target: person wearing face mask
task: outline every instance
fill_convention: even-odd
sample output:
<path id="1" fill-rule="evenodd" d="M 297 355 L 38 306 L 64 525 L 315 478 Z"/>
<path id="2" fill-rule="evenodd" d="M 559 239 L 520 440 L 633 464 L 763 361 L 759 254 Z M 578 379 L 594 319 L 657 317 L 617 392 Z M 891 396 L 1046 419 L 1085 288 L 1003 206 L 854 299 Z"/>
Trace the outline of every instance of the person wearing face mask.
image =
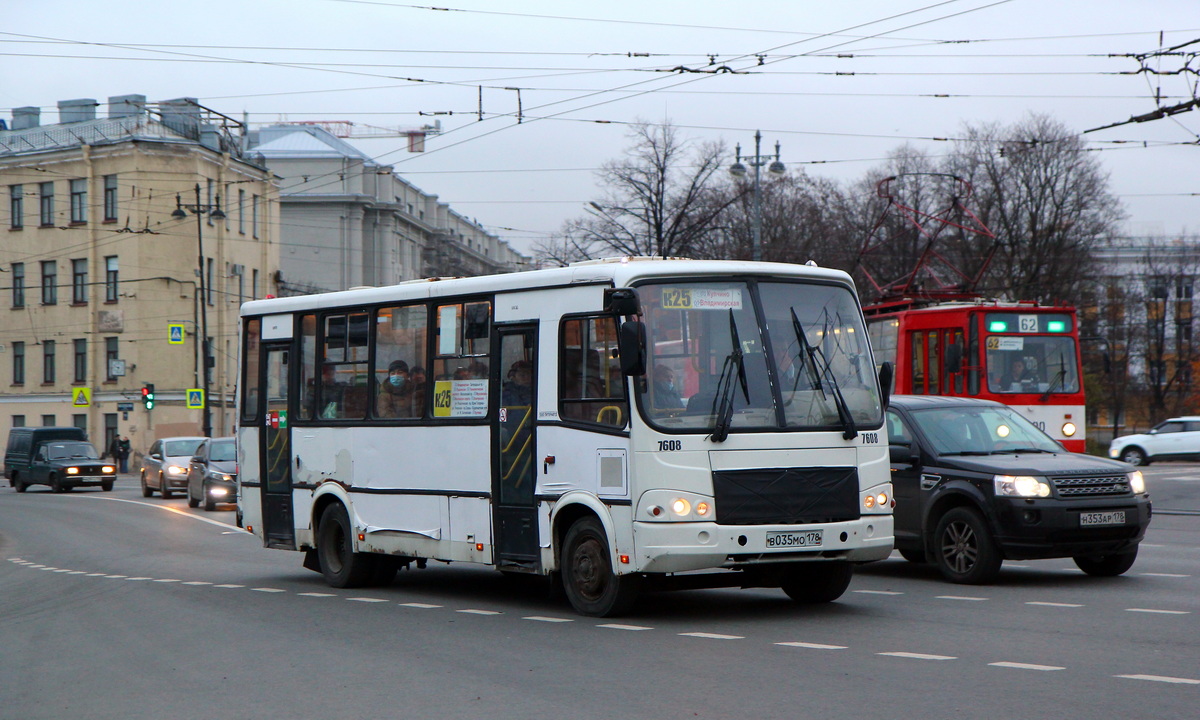
<path id="1" fill-rule="evenodd" d="M 402 360 L 395 360 L 389 365 L 387 377 L 381 381 L 377 404 L 377 417 L 413 417 L 413 388 L 410 382 L 408 364 Z"/>
<path id="2" fill-rule="evenodd" d="M 664 364 L 658 364 L 654 366 L 653 376 L 652 395 L 654 408 L 660 410 L 676 410 L 684 407 L 684 402 L 675 384 L 675 378 L 674 371 L 668 366 Z"/>

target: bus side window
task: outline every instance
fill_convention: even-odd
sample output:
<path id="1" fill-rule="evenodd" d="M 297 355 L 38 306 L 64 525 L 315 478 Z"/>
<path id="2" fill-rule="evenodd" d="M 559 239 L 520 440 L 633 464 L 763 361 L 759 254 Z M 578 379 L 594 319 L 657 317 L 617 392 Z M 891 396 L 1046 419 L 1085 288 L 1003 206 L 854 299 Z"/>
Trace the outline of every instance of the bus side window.
<path id="1" fill-rule="evenodd" d="M 559 359 L 559 416 L 563 421 L 602 425 L 620 428 L 625 427 L 629 415 L 624 376 L 619 372 L 619 359 L 616 354 L 617 328 L 615 317 L 605 315 L 597 317 L 579 317 L 564 319 L 562 326 Z"/>

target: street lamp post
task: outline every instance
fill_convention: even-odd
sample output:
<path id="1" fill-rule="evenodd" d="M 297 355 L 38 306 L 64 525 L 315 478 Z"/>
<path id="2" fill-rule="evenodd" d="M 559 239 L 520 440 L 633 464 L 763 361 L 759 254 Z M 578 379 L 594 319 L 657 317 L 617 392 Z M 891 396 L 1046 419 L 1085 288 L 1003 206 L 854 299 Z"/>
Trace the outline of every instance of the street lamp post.
<path id="1" fill-rule="evenodd" d="M 752 259 L 759 262 L 762 258 L 761 224 L 762 222 L 760 172 L 761 167 L 768 164 L 768 172 L 778 176 L 786 173 L 786 168 L 780 160 L 780 142 L 776 142 L 774 155 L 761 155 L 761 131 L 755 131 L 755 154 L 751 156 L 741 156 L 740 143 L 736 147 L 736 161 L 729 169 L 731 174 L 739 178 L 744 177 L 747 171 L 746 163 L 754 168 L 753 184 L 754 198 Z"/>
<path id="2" fill-rule="evenodd" d="M 180 195 L 177 194 L 177 209 L 171 213 L 174 219 L 186 219 L 188 210 L 195 215 L 197 222 L 198 261 L 199 283 L 199 298 L 201 321 L 201 373 L 204 398 L 202 432 L 205 437 L 212 437 L 212 428 L 210 404 L 210 374 L 213 363 L 209 344 L 207 318 L 208 291 L 206 285 L 204 261 L 202 216 L 206 214 L 213 220 L 223 220 L 226 216 L 220 207 L 220 195 L 217 193 L 214 204 L 200 203 L 200 186 L 197 182 L 195 186 L 196 203 L 192 204 L 182 204 Z"/>

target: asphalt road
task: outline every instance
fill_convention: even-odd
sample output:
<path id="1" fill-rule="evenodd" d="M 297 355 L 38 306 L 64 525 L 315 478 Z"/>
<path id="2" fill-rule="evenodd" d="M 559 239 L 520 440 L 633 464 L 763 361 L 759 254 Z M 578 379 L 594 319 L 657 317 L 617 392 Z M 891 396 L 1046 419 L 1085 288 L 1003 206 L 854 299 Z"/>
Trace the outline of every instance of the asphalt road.
<path id="1" fill-rule="evenodd" d="M 1200 465 L 1158 464 L 1146 468 L 1156 509 L 1196 514 L 1156 514 L 1136 565 L 1125 577 L 1090 579 L 1066 559 L 1007 564 L 995 586 L 975 587 L 944 584 L 930 568 L 894 559 L 863 567 L 841 601 L 821 607 L 798 607 L 777 590 L 712 590 L 650 595 L 626 618 L 606 620 L 578 617 L 540 581 L 511 580 L 484 568 L 439 564 L 402 574 L 388 589 L 335 590 L 300 565 L 300 554 L 262 549 L 256 539 L 232 527 L 234 512 L 189 510 L 184 499 L 141 498 L 135 479 L 124 478 L 113 493 L 82 489 L 62 496 L 34 488 L 21 495 L 0 487 L 0 718 L 518 718 L 1022 718 L 1195 718 L 1200 690 Z"/>

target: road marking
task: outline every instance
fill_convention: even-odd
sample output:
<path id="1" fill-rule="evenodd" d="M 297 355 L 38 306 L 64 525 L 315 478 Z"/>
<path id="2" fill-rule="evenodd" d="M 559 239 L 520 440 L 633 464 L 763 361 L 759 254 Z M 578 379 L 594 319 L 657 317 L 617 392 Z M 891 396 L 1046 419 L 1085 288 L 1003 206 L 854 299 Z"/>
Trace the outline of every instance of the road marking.
<path id="1" fill-rule="evenodd" d="M 277 588 L 263 587 L 257 587 L 255 588 L 249 588 L 253 591 L 267 593 L 283 593 L 287 592 L 286 590 Z"/>
<path id="2" fill-rule="evenodd" d="M 821 644 L 817 643 L 795 642 L 777 642 L 776 645 L 792 647 L 797 647 L 809 649 L 828 650 L 835 650 L 848 649 L 847 646 Z"/>
<path id="3" fill-rule="evenodd" d="M 54 571 L 56 573 L 68 573 L 72 572 L 71 570 L 67 569 L 56 568 Z"/>
<path id="4" fill-rule="evenodd" d="M 1085 607 L 1081 604 L 1071 603 L 1064 603 L 1040 601 L 1029 601 L 1024 604 L 1030 605 L 1050 607 L 1057 607 L 1072 608 Z"/>
<path id="5" fill-rule="evenodd" d="M 178 579 L 171 579 L 157 579 L 153 582 L 162 583 L 176 583 L 181 581 Z"/>
<path id="6" fill-rule="evenodd" d="M 95 495 L 80 495 L 80 497 L 93 499 L 128 503 L 157 509 L 177 514 L 184 517 L 214 525 L 238 534 L 249 534 L 245 531 L 234 527 L 226 523 L 211 519 L 184 511 L 180 509 L 169 506 L 119 498 L 106 497 Z"/>
<path id="7" fill-rule="evenodd" d="M 105 573 L 89 573 L 88 572 L 87 577 L 101 577 L 105 575 Z"/>
<path id="8" fill-rule="evenodd" d="M 652 630 L 652 627 L 621 624 L 613 624 L 603 624 L 597 625 L 597 627 L 611 629 L 633 631 L 641 631 Z"/>
<path id="9" fill-rule="evenodd" d="M 1163 548 L 1167 546 L 1161 544 L 1154 544 L 1142 542 L 1138 545 L 1143 548 Z"/>
<path id="10" fill-rule="evenodd" d="M 1066 667 L 1010 662 L 995 662 L 989 664 L 990 666 L 1041 671 L 1051 671 L 1064 670 Z"/>
<path id="11" fill-rule="evenodd" d="M 375 603 L 390 602 L 389 600 L 380 598 L 366 597 L 350 597 L 345 600 L 351 601 L 367 603 Z"/>
<path id="12" fill-rule="evenodd" d="M 233 589 L 244 588 L 244 585 L 234 584 L 219 584 L 212 587 L 218 588 Z"/>
<path id="13" fill-rule="evenodd" d="M 553 623 L 565 623 L 574 622 L 574 620 L 566 618 L 543 616 L 527 616 L 522 619 L 533 621 Z"/>
<path id="14" fill-rule="evenodd" d="M 181 584 L 185 585 L 192 586 L 197 586 L 212 585 L 213 583 L 206 581 L 189 581 Z"/>
<path id="15" fill-rule="evenodd" d="M 896 591 L 865 590 L 854 590 L 850 592 L 862 594 L 885 595 L 890 596 L 901 595 L 905 593 Z"/>
<path id="16" fill-rule="evenodd" d="M 86 571 L 69 571 L 67 574 L 77 575 L 86 574 Z"/>
<path id="17" fill-rule="evenodd" d="M 1113 676 L 1120 678 L 1179 684 L 1183 684 L 1200 685 L 1200 679 L 1185 678 L 1138 674 L 1132 674 L 1130 675 L 1119 675 Z"/>
<path id="18" fill-rule="evenodd" d="M 105 575 L 104 577 L 108 579 L 120 579 L 128 577 L 129 576 L 123 575 Z"/>
<path id="19" fill-rule="evenodd" d="M 323 598 L 332 597 L 336 597 L 336 595 L 331 593 L 309 592 L 303 593 L 298 593 L 299 596 L 306 597 L 318 597 Z"/>
<path id="20" fill-rule="evenodd" d="M 723 640 L 744 639 L 744 636 L 729 635 L 712 633 L 698 632 L 689 632 L 685 633 L 679 633 L 680 636 L 694 637 L 708 639 L 719 639 Z"/>
<path id="21" fill-rule="evenodd" d="M 398 604 L 402 606 L 421 609 L 432 609 L 441 608 L 445 606 L 432 604 L 412 602 Z"/>
<path id="22" fill-rule="evenodd" d="M 152 580 L 153 578 L 141 576 L 137 577 L 126 577 L 127 581 L 143 581 Z"/>
<path id="23" fill-rule="evenodd" d="M 931 660 L 954 660 L 958 657 L 928 654 L 901 652 L 879 652 L 878 655 L 912 659 Z"/>
<path id="24" fill-rule="evenodd" d="M 1192 577 L 1188 574 L 1166 573 L 1144 572 L 1139 574 L 1143 576 L 1154 577 L 1183 578 Z"/>
<path id="25" fill-rule="evenodd" d="M 482 615 L 498 615 L 502 614 L 501 612 L 481 609 L 461 609 L 456 611 L 458 613 Z"/>
<path id="26" fill-rule="evenodd" d="M 944 595 L 942 596 L 936 596 L 936 599 L 940 599 L 960 601 L 985 601 L 990 598 L 971 596 L 962 596 Z"/>
<path id="27" fill-rule="evenodd" d="M 1135 608 L 1127 608 L 1126 611 L 1131 612 L 1158 614 L 1181 615 L 1191 614 L 1190 611 L 1167 610 L 1161 609 Z"/>

